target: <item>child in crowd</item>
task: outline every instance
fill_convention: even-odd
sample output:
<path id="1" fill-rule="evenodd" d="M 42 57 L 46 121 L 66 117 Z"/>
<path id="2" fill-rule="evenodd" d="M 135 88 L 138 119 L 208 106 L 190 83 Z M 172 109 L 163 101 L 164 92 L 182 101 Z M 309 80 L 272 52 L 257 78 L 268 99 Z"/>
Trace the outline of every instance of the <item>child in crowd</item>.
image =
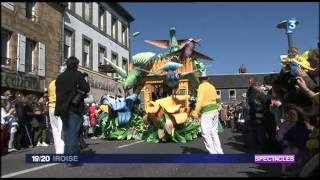
<path id="1" fill-rule="evenodd" d="M 299 170 L 301 166 L 305 163 L 308 157 L 307 149 L 305 145 L 308 139 L 308 131 L 304 123 L 304 121 L 306 118 L 302 110 L 293 104 L 289 104 L 284 106 L 283 107 L 281 123 L 278 130 L 276 139 L 282 144 L 283 154 L 295 154 L 295 164 L 282 164 L 282 173 L 285 175 L 296 174 Z"/>
<path id="2" fill-rule="evenodd" d="M 84 138 L 88 138 L 88 130 L 90 127 L 90 118 L 88 110 L 83 116 L 84 121 L 83 122 L 83 136 Z"/>
<path id="3" fill-rule="evenodd" d="M 96 104 L 94 103 L 93 102 L 89 108 L 90 120 L 90 126 L 91 126 L 93 133 L 92 131 L 93 136 L 92 139 L 97 139 L 96 135 L 95 137 L 96 133 L 96 122 L 97 124 L 96 119 Z"/>
<path id="4" fill-rule="evenodd" d="M 16 111 L 15 108 L 11 108 L 7 114 L 3 117 L 5 119 L 5 123 L 8 124 L 9 128 L 8 127 L 8 132 L 10 139 L 9 137 L 8 148 L 8 152 L 18 151 L 14 148 L 15 133 L 16 135 L 18 124 L 16 115 Z"/>

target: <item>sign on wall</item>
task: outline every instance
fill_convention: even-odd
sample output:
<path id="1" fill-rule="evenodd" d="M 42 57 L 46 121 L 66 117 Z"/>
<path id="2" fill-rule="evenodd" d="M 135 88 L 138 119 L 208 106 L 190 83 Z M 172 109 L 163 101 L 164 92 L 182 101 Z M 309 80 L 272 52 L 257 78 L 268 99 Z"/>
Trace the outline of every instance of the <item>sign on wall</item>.
<path id="1" fill-rule="evenodd" d="M 1 87 L 11 88 L 18 89 L 26 90 L 30 91 L 43 92 L 44 90 L 44 85 L 45 81 L 43 78 L 39 78 L 39 77 L 25 75 L 24 73 L 10 73 L 1 71 Z"/>

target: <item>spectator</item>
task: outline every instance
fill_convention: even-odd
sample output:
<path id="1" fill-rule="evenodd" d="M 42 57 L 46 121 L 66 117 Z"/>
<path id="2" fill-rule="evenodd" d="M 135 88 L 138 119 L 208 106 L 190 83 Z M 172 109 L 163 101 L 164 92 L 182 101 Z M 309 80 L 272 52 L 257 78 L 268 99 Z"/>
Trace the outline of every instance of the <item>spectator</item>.
<path id="1" fill-rule="evenodd" d="M 306 147 L 308 148 L 311 157 L 319 153 L 319 127 L 317 127 L 316 120 L 314 119 L 307 119 L 305 122 L 306 126 L 309 131 L 310 132 L 308 141 L 306 143 Z"/>
<path id="2" fill-rule="evenodd" d="M 83 116 L 84 122 L 83 120 L 83 125 L 82 130 L 83 136 L 84 138 L 88 138 L 88 131 L 90 127 L 90 120 L 89 111 L 87 110 Z"/>
<path id="3" fill-rule="evenodd" d="M 280 124 L 280 122 L 282 115 L 282 104 L 279 97 L 278 96 L 274 96 L 271 98 L 270 111 L 271 112 L 274 114 L 275 121 L 278 126 Z"/>
<path id="4" fill-rule="evenodd" d="M 288 175 L 292 174 L 300 168 L 301 168 L 308 158 L 308 155 L 306 145 L 305 145 L 309 137 L 308 131 L 304 123 L 305 118 L 306 119 L 305 115 L 301 109 L 294 105 L 287 105 L 283 107 L 282 123 L 280 126 L 277 135 L 277 140 L 282 143 L 283 154 L 295 154 L 295 164 L 282 164 L 282 173 Z"/>
<path id="5" fill-rule="evenodd" d="M 311 78 L 312 78 L 314 82 L 315 82 L 317 86 L 315 90 L 313 91 L 319 91 L 320 84 L 319 67 L 320 67 L 319 62 L 320 62 L 319 57 L 319 48 L 315 48 L 310 50 L 308 55 L 308 59 L 307 59 L 310 64 L 310 67 L 314 69 L 314 71 L 309 71 L 307 72 L 310 77 Z"/>
<path id="6" fill-rule="evenodd" d="M 8 148 L 8 152 L 11 152 L 16 151 L 18 150 L 14 148 L 14 145 L 15 135 L 17 131 L 18 124 L 16 116 L 16 112 L 15 108 L 12 107 L 9 111 L 7 115 L 6 114 L 4 118 L 6 119 L 6 120 L 9 127 L 8 131 L 10 139 L 9 138 Z"/>
<path id="7" fill-rule="evenodd" d="M 10 90 L 8 90 L 4 92 L 4 96 L 5 102 L 4 107 L 6 111 L 9 111 L 13 106 L 14 108 L 14 102 L 15 104 L 14 97 L 12 94 Z"/>
<path id="8" fill-rule="evenodd" d="M 10 129 L 5 117 L 8 116 L 9 113 L 6 110 L 7 101 L 7 97 L 3 96 L 1 96 L 1 153 L 7 153 L 8 138 L 9 134 L 8 132 L 9 130 Z"/>
<path id="9" fill-rule="evenodd" d="M 222 107 L 220 111 L 220 118 L 226 128 L 227 125 L 228 115 L 228 110 L 226 105 L 222 105 Z"/>
<path id="10" fill-rule="evenodd" d="M 49 115 L 49 108 L 48 104 L 49 106 L 48 94 L 46 91 L 40 99 L 39 98 L 39 103 L 40 101 L 42 108 L 43 106 L 43 111 L 42 113 L 45 120 L 46 134 L 46 138 L 45 142 L 48 144 L 53 144 L 53 140 L 52 127 L 50 121 L 51 121 Z"/>
<path id="11" fill-rule="evenodd" d="M 228 105 L 227 112 L 227 118 L 225 122 L 225 127 L 230 128 L 233 126 L 231 124 L 234 119 L 233 109 L 229 106 Z"/>
<path id="12" fill-rule="evenodd" d="M 254 151 L 261 151 L 263 147 L 265 134 L 263 130 L 262 122 L 264 117 L 263 114 L 263 110 L 264 106 L 263 103 L 265 96 L 262 91 L 255 78 L 253 77 L 249 79 L 249 89 L 248 87 L 246 98 L 247 96 L 247 100 L 249 111 L 248 129 L 249 131 L 250 145 L 253 150 L 254 148 Z"/>
<path id="13" fill-rule="evenodd" d="M 42 103 L 41 105 L 41 101 L 39 102 L 34 107 L 33 127 L 34 129 L 34 141 L 36 144 L 36 146 L 41 146 L 46 147 L 49 145 L 45 142 L 46 138 L 46 121 L 45 116 L 43 112 L 44 112 L 44 107 Z"/>
<path id="14" fill-rule="evenodd" d="M 256 151 L 262 151 L 265 145 L 265 139 L 266 141 L 265 132 L 265 128 L 267 127 L 264 127 L 265 123 L 264 122 L 264 105 L 263 103 L 264 99 L 264 94 L 261 92 L 256 91 L 256 98 L 254 104 L 255 113 L 254 120 L 251 120 L 251 123 L 252 121 L 254 125 L 252 129 L 253 135 L 253 140 L 254 146 Z"/>
<path id="15" fill-rule="evenodd" d="M 96 135 L 96 129 L 97 131 L 96 126 L 97 122 L 96 121 L 96 104 L 94 103 L 92 103 L 89 108 L 90 120 L 90 127 L 92 128 L 93 132 L 92 132 L 93 134 L 92 139 L 96 139 L 97 138 Z"/>
<path id="16" fill-rule="evenodd" d="M 30 121 L 31 123 L 31 117 L 33 113 L 29 111 L 29 107 L 27 103 L 32 103 L 31 101 L 33 100 L 29 99 L 20 92 L 17 92 L 15 97 L 17 98 L 14 101 L 14 105 L 17 113 L 18 121 L 17 142 L 16 140 L 17 146 L 15 146 L 19 149 L 28 147 L 33 147 L 33 143 L 31 135 L 31 126 Z"/>
<path id="17" fill-rule="evenodd" d="M 270 111 L 270 106 L 272 103 L 272 79 L 273 75 L 268 75 L 270 76 L 266 76 L 264 80 L 264 84 L 261 89 L 263 94 L 263 98 L 262 102 L 263 106 L 263 115 L 262 124 L 265 135 L 265 142 L 264 151 L 267 152 L 275 152 L 279 151 L 277 147 L 278 147 L 276 139 L 276 122 L 274 114 Z"/>
<path id="18" fill-rule="evenodd" d="M 319 105 L 319 101 L 320 97 L 319 96 L 319 92 L 316 93 L 309 89 L 305 82 L 303 78 L 298 77 L 297 80 L 299 86 L 306 95 L 307 93 L 308 97 L 310 97 L 313 101 L 315 106 L 318 106 Z"/>

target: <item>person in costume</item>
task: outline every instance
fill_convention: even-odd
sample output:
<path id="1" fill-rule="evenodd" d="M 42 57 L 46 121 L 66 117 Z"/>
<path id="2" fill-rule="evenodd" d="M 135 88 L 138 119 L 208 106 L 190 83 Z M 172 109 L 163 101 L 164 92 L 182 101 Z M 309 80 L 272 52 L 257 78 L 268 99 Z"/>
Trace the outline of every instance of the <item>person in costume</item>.
<path id="1" fill-rule="evenodd" d="M 222 150 L 218 133 L 219 117 L 218 106 L 216 102 L 217 94 L 215 87 L 211 84 L 210 84 L 208 80 L 208 76 L 206 74 L 205 70 L 200 77 L 200 84 L 198 88 L 197 99 L 195 110 L 191 114 L 192 118 L 199 119 L 199 114 L 201 115 L 200 120 L 202 135 L 204 139 L 204 143 L 206 148 L 210 154 L 223 154 L 223 150 Z"/>

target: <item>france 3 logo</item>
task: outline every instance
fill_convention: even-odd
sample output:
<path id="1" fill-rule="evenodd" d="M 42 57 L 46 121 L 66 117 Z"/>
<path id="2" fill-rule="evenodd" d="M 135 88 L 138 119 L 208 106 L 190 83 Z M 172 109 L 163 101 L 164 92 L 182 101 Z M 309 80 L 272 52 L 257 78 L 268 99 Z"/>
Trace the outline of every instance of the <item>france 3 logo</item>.
<path id="1" fill-rule="evenodd" d="M 293 31 L 296 27 L 298 22 L 297 21 L 295 18 L 290 18 L 292 19 L 287 20 L 287 26 L 286 30 L 287 28 L 287 33 L 292 33 Z"/>

